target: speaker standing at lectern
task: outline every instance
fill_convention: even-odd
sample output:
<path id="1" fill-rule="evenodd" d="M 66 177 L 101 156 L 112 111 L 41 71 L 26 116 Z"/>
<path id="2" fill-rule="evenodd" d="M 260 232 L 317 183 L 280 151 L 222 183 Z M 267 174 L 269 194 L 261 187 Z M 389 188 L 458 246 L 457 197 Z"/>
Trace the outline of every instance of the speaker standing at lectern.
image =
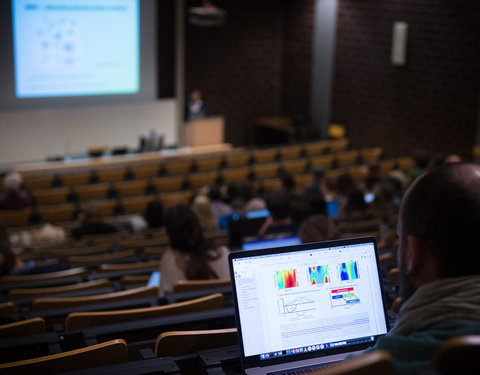
<path id="1" fill-rule="evenodd" d="M 185 109 L 184 118 L 185 122 L 195 121 L 196 120 L 203 119 L 209 116 L 210 114 L 208 107 L 202 99 L 202 94 L 200 90 L 195 90 L 191 92 L 189 102 L 186 104 Z"/>

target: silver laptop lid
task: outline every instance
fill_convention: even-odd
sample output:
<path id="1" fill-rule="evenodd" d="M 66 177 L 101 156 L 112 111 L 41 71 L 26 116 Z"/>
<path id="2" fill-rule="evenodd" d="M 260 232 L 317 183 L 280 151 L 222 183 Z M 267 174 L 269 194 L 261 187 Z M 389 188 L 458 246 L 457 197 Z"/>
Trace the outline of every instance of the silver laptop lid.
<path id="1" fill-rule="evenodd" d="M 358 350 L 371 345 L 389 330 L 375 238 L 371 237 L 299 245 L 287 247 L 232 253 L 229 259 L 237 322 L 242 354 L 242 361 L 245 368 L 271 365 L 282 362 L 294 361 L 312 357 L 330 355 Z"/>

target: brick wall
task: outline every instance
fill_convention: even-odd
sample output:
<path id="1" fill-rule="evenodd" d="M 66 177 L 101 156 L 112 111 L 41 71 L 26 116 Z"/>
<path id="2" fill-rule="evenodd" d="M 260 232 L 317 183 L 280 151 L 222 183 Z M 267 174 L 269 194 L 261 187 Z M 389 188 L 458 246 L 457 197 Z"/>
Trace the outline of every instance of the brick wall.
<path id="1" fill-rule="evenodd" d="M 480 1 L 468 0 L 459 2 L 436 0 L 340 0 L 339 4 L 336 47 L 334 86 L 332 93 L 332 121 L 345 124 L 355 146 L 372 146 L 382 144 L 391 156 L 409 153 L 415 147 L 423 147 L 433 151 L 454 152 L 469 156 L 475 137 L 480 87 Z M 396 67 L 389 63 L 393 21 L 406 21 L 409 25 L 407 60 L 406 66 Z"/>
<path id="2" fill-rule="evenodd" d="M 284 14 L 283 55 L 282 94 L 282 113 L 287 116 L 310 115 L 311 109 L 312 69 L 312 65 L 314 14 L 314 0 L 304 0 L 300 1 L 287 1 Z"/>
<path id="3" fill-rule="evenodd" d="M 297 1 L 257 0 L 228 1 L 224 0 L 215 0 L 213 3 L 227 11 L 225 26 L 214 28 L 200 28 L 187 25 L 186 34 L 186 94 L 196 88 L 201 90 L 213 114 L 223 114 L 226 119 L 226 141 L 238 146 L 247 144 L 249 130 L 256 117 L 309 112 L 310 99 L 311 44 L 313 21 L 313 0 Z M 199 6 L 199 1 L 189 0 L 186 6 Z"/>
<path id="4" fill-rule="evenodd" d="M 224 114 L 226 121 L 226 141 L 237 145 L 246 145 L 249 127 L 256 117 L 275 114 L 279 111 L 280 105 L 282 26 L 282 7 L 278 7 L 276 0 L 264 0 L 260 1 L 250 0 L 235 1 L 217 0 L 213 3 L 226 10 L 226 22 L 222 27 L 208 28 L 199 28 L 186 25 L 186 93 L 196 88 L 200 89 L 213 114 Z M 200 1 L 187 1 L 187 5 L 198 5 Z"/>

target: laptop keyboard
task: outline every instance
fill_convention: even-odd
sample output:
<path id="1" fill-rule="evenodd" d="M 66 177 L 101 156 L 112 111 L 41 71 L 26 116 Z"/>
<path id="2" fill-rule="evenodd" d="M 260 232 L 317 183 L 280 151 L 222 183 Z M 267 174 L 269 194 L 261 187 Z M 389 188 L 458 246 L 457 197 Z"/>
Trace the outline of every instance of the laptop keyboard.
<path id="1" fill-rule="evenodd" d="M 336 364 L 343 361 L 339 360 L 339 361 L 335 361 L 321 364 L 311 365 L 297 368 L 278 371 L 267 373 L 267 375 L 286 375 L 307 374 L 312 374 L 320 370 L 320 371 L 324 369 L 329 368 Z"/>

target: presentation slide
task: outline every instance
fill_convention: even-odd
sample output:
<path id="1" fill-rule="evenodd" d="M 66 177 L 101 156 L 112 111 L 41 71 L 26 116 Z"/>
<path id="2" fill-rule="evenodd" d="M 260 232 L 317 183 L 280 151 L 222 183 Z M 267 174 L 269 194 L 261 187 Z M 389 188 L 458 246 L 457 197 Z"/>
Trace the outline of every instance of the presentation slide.
<path id="1" fill-rule="evenodd" d="M 14 62 L 15 68 L 15 90 L 17 98 L 31 98 L 97 95 L 134 94 L 140 90 L 140 69 L 139 0 L 12 0 Z"/>

